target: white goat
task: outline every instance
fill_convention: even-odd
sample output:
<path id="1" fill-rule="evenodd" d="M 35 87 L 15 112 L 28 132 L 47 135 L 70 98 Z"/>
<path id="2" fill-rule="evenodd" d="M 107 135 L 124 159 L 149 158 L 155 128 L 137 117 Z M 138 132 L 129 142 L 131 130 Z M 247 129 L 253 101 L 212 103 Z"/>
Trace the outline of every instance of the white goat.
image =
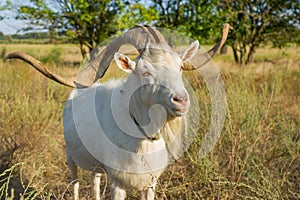
<path id="1" fill-rule="evenodd" d="M 41 63 L 29 55 L 22 53 L 12 53 L 6 58 L 18 58 L 27 62 L 49 78 L 65 85 L 78 88 L 86 88 L 73 90 L 66 104 L 63 112 L 67 159 L 74 183 L 74 198 L 79 199 L 79 183 L 77 179 L 77 166 L 92 171 L 95 176 L 94 181 L 94 192 L 96 199 L 100 199 L 100 178 L 99 173 L 106 172 L 111 182 L 111 198 L 121 200 L 126 198 L 126 189 L 135 189 L 141 191 L 141 199 L 154 200 L 154 191 L 157 180 L 168 164 L 170 157 L 178 157 L 182 152 L 181 138 L 182 129 L 186 126 L 184 117 L 188 110 L 190 102 L 188 94 L 181 77 L 181 70 L 192 70 L 200 67 L 206 63 L 224 43 L 226 39 L 229 25 L 225 25 L 222 39 L 209 51 L 200 55 L 201 64 L 194 66 L 189 60 L 196 54 L 199 45 L 197 40 L 180 56 L 171 50 L 160 33 L 151 27 L 145 26 L 137 26 L 122 35 L 114 41 L 93 61 L 82 71 L 77 76 L 63 77 L 51 72 Z M 126 79 L 110 81 L 104 84 L 95 83 L 105 72 L 113 58 L 120 69 L 129 74 Z M 123 43 L 129 43 L 135 46 L 139 51 L 140 55 L 133 61 L 125 55 L 116 52 Z"/>
<path id="2" fill-rule="evenodd" d="M 177 54 L 164 52 L 159 49 L 147 48 L 145 55 L 134 62 L 124 55 L 116 53 L 115 60 L 119 68 L 130 74 L 125 80 L 111 81 L 105 84 L 96 84 L 87 89 L 74 90 L 71 95 L 64 109 L 64 128 L 68 163 L 72 172 L 72 179 L 77 180 L 76 165 L 88 170 L 105 169 L 111 181 L 111 194 L 113 199 L 125 199 L 126 195 L 125 190 L 127 188 L 140 190 L 146 199 L 154 199 L 154 188 L 158 178 L 168 164 L 168 152 L 164 138 L 168 135 L 169 126 L 176 121 L 181 122 L 181 118 L 176 118 L 186 114 L 189 104 L 189 97 L 181 79 L 181 70 L 182 62 Z M 193 55 L 198 49 L 198 41 L 187 50 L 186 55 Z M 164 56 L 162 61 L 157 56 L 154 63 L 152 59 L 154 54 Z M 152 109 L 149 116 L 149 111 L 153 105 L 162 105 Z M 161 107 L 167 110 L 164 118 L 164 112 Z M 185 56 L 182 60 L 190 59 Z M 100 124 L 100 129 L 95 125 Z M 91 146 L 95 146 L 94 152 Z M 119 151 L 115 146 L 121 148 Z M 97 151 L 99 155 L 95 158 Z M 76 196 L 79 191 L 75 191 Z"/>

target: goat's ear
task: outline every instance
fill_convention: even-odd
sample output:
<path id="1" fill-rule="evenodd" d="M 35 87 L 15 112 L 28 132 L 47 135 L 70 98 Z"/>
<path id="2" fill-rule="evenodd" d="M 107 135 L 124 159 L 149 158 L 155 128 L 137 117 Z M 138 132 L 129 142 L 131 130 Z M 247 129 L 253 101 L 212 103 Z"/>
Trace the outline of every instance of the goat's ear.
<path id="1" fill-rule="evenodd" d="M 195 41 L 191 44 L 189 48 L 186 49 L 181 57 L 182 59 L 182 61 L 188 60 L 192 58 L 197 52 L 199 47 L 199 43 L 197 39 L 196 41 Z"/>
<path id="2" fill-rule="evenodd" d="M 128 73 L 132 73 L 135 68 L 135 62 L 133 61 L 128 57 L 120 53 L 116 52 L 114 55 L 114 59 L 118 67 L 122 70 Z"/>

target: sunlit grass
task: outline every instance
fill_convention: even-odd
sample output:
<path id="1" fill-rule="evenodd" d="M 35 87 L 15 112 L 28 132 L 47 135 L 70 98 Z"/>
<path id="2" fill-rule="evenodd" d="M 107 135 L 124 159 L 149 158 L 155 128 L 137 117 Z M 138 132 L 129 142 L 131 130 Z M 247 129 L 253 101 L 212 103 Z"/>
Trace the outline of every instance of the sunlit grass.
<path id="1" fill-rule="evenodd" d="M 221 70 L 226 91 L 228 106 L 226 122 L 221 137 L 211 154 L 201 160 L 198 156 L 199 148 L 203 138 L 209 126 L 210 112 L 210 99 L 204 82 L 201 77 L 190 75 L 188 77 L 196 88 L 201 112 L 201 126 L 199 130 L 199 136 L 194 142 L 186 155 L 170 166 L 160 179 L 157 189 L 157 199 L 299 199 L 300 177 L 300 135 L 300 110 L 299 106 L 300 88 L 299 48 L 291 47 L 279 50 L 267 48 L 257 50 L 257 62 L 248 66 L 239 66 L 234 64 L 230 51 L 225 55 L 217 55 L 215 61 Z M 42 199 L 72 199 L 72 190 L 70 186 L 70 174 L 66 164 L 62 120 L 62 109 L 71 89 L 65 87 L 46 79 L 29 66 L 20 61 L 10 61 L 4 63 L 0 60 L 0 171 L 0 199 L 9 199 L 13 195 L 17 197 L 35 195 Z M 13 51 L 24 51 L 46 61 L 49 68 L 61 74 L 72 74 L 77 72 L 79 65 L 71 62 L 79 63 L 81 59 L 78 48 L 73 45 L 6 45 L 6 54 Z M 87 199 L 91 199 L 90 174 L 80 169 L 81 189 L 81 197 Z M 119 77 L 123 75 L 114 64 L 106 74 L 104 81 L 112 77 Z M 131 199 L 138 199 L 138 194 L 134 192 L 129 195 Z M 109 188 L 105 194 L 109 198 Z M 59 58 L 54 57 L 59 54 Z"/>

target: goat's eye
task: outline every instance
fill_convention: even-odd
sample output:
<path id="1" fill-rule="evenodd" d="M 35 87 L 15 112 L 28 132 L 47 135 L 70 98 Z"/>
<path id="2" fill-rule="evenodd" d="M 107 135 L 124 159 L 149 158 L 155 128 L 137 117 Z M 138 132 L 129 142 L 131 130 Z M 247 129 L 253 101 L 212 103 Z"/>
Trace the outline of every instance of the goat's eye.
<path id="1" fill-rule="evenodd" d="M 142 75 L 146 77 L 148 76 L 152 76 L 153 75 L 149 72 L 147 71 L 142 74 Z"/>

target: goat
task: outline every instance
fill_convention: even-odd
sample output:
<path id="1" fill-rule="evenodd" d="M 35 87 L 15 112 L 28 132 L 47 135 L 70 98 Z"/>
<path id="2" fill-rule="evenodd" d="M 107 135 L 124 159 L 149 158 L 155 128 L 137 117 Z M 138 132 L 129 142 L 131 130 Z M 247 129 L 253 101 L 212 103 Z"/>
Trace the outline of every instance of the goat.
<path id="1" fill-rule="evenodd" d="M 50 71 L 40 62 L 27 54 L 19 52 L 8 54 L 8 59 L 16 58 L 24 60 L 50 79 L 70 87 L 76 88 L 71 93 L 63 111 L 64 137 L 65 135 L 67 160 L 74 184 L 74 200 L 79 199 L 79 183 L 77 179 L 77 166 L 93 172 L 94 178 L 94 192 L 96 199 L 100 199 L 100 174 L 104 172 L 108 175 L 111 183 L 111 199 L 119 200 L 126 199 L 126 189 L 133 189 L 141 191 L 141 199 L 153 200 L 155 195 L 155 187 L 158 179 L 168 165 L 172 158 L 177 159 L 184 150 L 183 146 L 182 133 L 187 125 L 185 120 L 190 104 L 190 98 L 182 79 L 182 70 L 193 70 L 199 68 L 208 62 L 225 42 L 228 34 L 229 24 L 224 24 L 222 39 L 210 50 L 200 55 L 197 66 L 191 62 L 199 47 L 198 41 L 193 42 L 184 52 L 181 56 L 174 52 L 165 40 L 159 31 L 149 26 L 136 26 L 120 36 L 109 45 L 84 69 L 76 75 L 65 77 L 56 74 Z M 105 73 L 113 59 L 121 70 L 129 74 L 125 79 L 113 80 L 103 84 L 96 83 Z M 139 51 L 139 55 L 134 61 L 123 54 L 117 52 L 121 46 L 126 43 L 132 44 Z"/>

